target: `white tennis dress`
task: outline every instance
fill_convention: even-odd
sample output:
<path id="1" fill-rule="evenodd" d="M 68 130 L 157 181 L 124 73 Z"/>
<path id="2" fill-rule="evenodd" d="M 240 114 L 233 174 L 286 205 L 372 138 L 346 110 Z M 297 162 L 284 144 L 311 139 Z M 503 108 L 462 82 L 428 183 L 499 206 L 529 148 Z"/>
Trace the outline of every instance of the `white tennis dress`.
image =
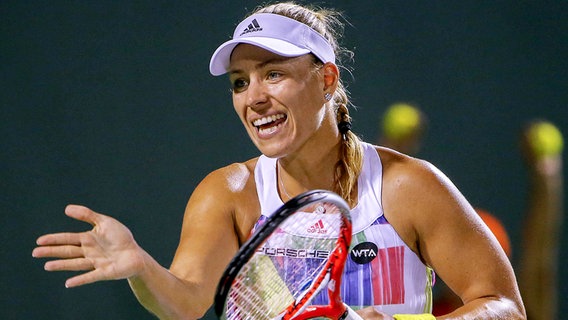
<path id="1" fill-rule="evenodd" d="M 353 225 L 353 236 L 349 257 L 346 263 L 341 288 L 341 295 L 344 302 L 355 309 L 371 306 L 387 314 L 408 313 L 430 313 L 432 309 L 432 287 L 434 280 L 434 271 L 422 263 L 418 256 L 405 244 L 384 216 L 381 200 L 382 174 L 382 164 L 374 145 L 363 143 L 364 154 L 363 167 L 358 183 L 358 205 L 351 210 Z M 276 160 L 262 155 L 258 160 L 255 170 L 256 187 L 261 207 L 261 216 L 254 229 L 258 227 L 273 212 L 283 205 L 277 190 Z M 325 303 L 326 295 L 320 294 L 313 303 L 318 304 Z"/>

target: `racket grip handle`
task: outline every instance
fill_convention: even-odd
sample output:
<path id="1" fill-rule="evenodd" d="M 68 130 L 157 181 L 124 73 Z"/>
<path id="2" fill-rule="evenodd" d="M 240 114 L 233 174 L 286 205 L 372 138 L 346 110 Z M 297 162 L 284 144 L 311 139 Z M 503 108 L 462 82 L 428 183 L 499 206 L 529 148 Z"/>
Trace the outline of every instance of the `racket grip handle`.
<path id="1" fill-rule="evenodd" d="M 363 318 L 359 315 L 351 308 L 347 305 L 345 303 L 346 311 L 342 317 L 340 318 L 343 320 L 363 320 Z"/>

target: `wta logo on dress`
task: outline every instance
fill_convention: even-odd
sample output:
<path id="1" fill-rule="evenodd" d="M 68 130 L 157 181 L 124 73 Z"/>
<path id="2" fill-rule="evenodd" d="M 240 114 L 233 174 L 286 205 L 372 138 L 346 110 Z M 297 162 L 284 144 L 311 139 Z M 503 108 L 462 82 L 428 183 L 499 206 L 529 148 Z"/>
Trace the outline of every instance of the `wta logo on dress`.
<path id="1" fill-rule="evenodd" d="M 363 242 L 355 246 L 351 251 L 350 255 L 352 260 L 358 264 L 366 264 L 370 262 L 377 257 L 378 249 L 377 245 L 371 242 Z"/>

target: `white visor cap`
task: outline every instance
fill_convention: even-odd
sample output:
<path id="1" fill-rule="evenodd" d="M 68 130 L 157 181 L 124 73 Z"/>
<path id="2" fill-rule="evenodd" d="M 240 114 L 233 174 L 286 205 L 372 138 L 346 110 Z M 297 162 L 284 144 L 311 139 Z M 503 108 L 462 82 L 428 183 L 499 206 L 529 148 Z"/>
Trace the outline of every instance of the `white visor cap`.
<path id="1" fill-rule="evenodd" d="M 284 57 L 294 57 L 303 55 L 311 52 L 323 62 L 330 62 L 335 63 L 335 55 L 332 47 L 328 41 L 319 33 L 305 24 L 290 18 L 281 15 L 268 13 L 258 13 L 250 16 L 241 22 L 235 29 L 232 40 L 226 42 L 219 46 L 212 56 L 209 67 L 211 75 L 218 76 L 228 72 L 232 51 L 238 44 L 243 43 L 254 45 Z"/>

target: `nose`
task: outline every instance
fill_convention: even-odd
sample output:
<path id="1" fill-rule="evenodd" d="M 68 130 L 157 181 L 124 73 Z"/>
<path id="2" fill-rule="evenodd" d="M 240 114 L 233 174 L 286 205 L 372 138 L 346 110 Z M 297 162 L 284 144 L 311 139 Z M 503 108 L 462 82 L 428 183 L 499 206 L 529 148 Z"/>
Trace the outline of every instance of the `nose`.
<path id="1" fill-rule="evenodd" d="M 263 81 L 255 80 L 251 79 L 247 88 L 246 93 L 247 94 L 246 99 L 247 107 L 254 109 L 252 110 L 257 110 L 262 108 L 267 105 L 268 99 L 268 95 L 266 90 L 266 86 L 261 82 Z"/>

